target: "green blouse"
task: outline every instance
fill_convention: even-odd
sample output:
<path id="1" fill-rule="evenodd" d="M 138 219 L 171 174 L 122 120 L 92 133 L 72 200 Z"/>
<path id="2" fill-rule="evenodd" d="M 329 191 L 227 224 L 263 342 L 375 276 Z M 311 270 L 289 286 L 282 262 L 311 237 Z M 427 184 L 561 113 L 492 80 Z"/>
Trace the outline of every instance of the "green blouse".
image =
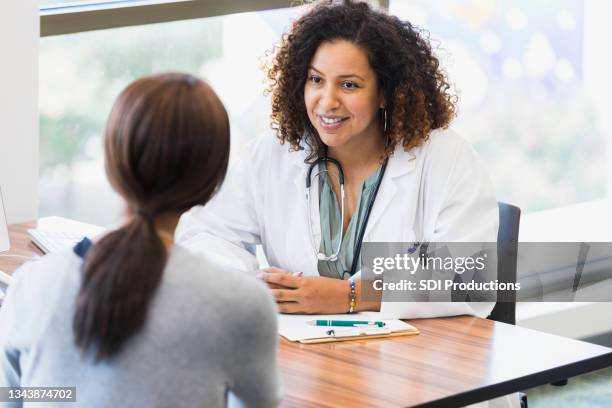
<path id="1" fill-rule="evenodd" d="M 376 184 L 381 168 L 366 179 L 363 184 L 359 201 L 345 233 L 337 261 L 318 261 L 318 270 L 321 276 L 342 279 L 348 279 L 353 260 L 355 246 L 369 200 Z M 331 186 L 328 172 L 320 172 L 319 185 L 319 206 L 321 230 L 321 240 L 320 251 L 327 255 L 334 253 L 337 249 L 342 227 L 341 222 L 341 208 Z M 324 170 L 325 164 L 321 164 L 319 170 Z"/>

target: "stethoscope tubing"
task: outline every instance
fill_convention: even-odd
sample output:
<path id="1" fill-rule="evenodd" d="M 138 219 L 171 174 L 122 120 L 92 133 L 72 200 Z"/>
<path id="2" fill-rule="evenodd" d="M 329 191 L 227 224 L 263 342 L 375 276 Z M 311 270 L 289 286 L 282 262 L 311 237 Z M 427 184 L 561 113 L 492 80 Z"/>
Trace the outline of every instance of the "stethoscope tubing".
<path id="1" fill-rule="evenodd" d="M 337 168 L 339 176 L 341 203 L 341 226 L 344 225 L 345 207 L 344 173 L 340 163 L 336 160 L 325 156 L 319 158 L 311 164 L 308 170 L 306 180 L 306 192 L 308 224 L 311 240 L 315 253 L 318 260 L 329 261 L 336 261 L 340 252 L 342 243 L 344 237 L 342 226 L 340 231 L 340 239 L 338 247 L 331 255 L 327 255 L 324 253 L 317 250 L 312 229 L 311 212 L 311 199 L 310 195 L 312 171 L 318 164 L 327 162 L 332 164 Z M 315 174 L 318 175 L 323 172 L 329 172 L 325 169 Z"/>
<path id="2" fill-rule="evenodd" d="M 362 245 L 366 227 L 375 201 L 382 182 L 383 177 L 386 170 L 387 164 L 388 159 L 385 159 L 376 182 L 374 190 L 368 204 L 357 239 L 355 244 L 353 261 L 351 266 L 350 275 L 351 277 L 356 273 L 356 269 Z"/>
<path id="3" fill-rule="evenodd" d="M 345 208 L 344 173 L 341 164 L 335 159 L 324 156 L 314 161 L 310 166 L 307 172 L 306 181 L 306 192 L 308 224 L 311 240 L 317 259 L 328 261 L 336 261 L 340 252 L 344 236 L 343 232 Z M 321 163 L 326 163 L 330 163 L 336 167 L 338 171 L 339 177 L 341 201 L 341 219 L 340 240 L 337 249 L 330 256 L 318 251 L 314 238 L 312 227 L 311 210 L 311 199 L 310 194 L 312 173 L 314 168 Z M 363 220 L 355 244 L 353 261 L 349 272 L 352 277 L 356 272 L 359 257 L 367 224 L 383 178 L 389 159 L 385 159 L 377 179 L 374 190 L 367 205 Z M 317 175 L 323 172 L 327 172 L 327 170 L 322 170 L 314 175 Z"/>

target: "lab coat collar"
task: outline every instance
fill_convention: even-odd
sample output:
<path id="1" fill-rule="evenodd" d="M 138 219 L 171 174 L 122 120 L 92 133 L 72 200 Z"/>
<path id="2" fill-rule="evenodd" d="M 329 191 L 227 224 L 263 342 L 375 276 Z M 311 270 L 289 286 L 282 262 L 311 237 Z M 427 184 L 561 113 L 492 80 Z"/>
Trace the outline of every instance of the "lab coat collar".
<path id="1" fill-rule="evenodd" d="M 385 185 L 394 184 L 386 181 L 391 180 L 409 173 L 413 171 L 416 165 L 416 155 L 422 150 L 421 147 L 414 148 L 409 151 L 405 151 L 402 145 L 397 145 L 392 156 L 389 159 L 381 190 Z M 293 164 L 301 168 L 297 173 L 294 181 L 297 188 L 301 195 L 305 195 L 305 179 L 307 170 L 310 165 L 304 161 L 309 153 L 307 149 L 289 152 Z M 379 192 L 379 195 L 384 193 Z"/>
<path id="2" fill-rule="evenodd" d="M 364 235 L 364 241 L 371 241 L 376 238 L 371 235 L 374 228 L 383 216 L 396 217 L 400 215 L 387 213 L 387 209 L 395 197 L 401 185 L 401 177 L 409 174 L 416 168 L 416 156 L 418 149 L 412 149 L 406 152 L 402 146 L 398 145 L 395 149 L 393 155 L 389 158 L 388 165 L 370 215 Z"/>
<path id="3" fill-rule="evenodd" d="M 414 148 L 407 152 L 401 145 L 396 145 L 393 155 L 389 159 L 388 165 L 385 177 L 388 175 L 392 178 L 404 175 L 414 170 L 416 163 L 416 155 L 419 148 Z"/>
<path id="4" fill-rule="evenodd" d="M 306 177 L 307 171 L 310 166 L 305 160 L 309 153 L 307 147 L 302 150 L 289 152 L 290 159 L 294 165 L 298 167 L 294 181 L 298 197 L 300 197 L 301 210 L 304 215 L 304 219 L 306 223 L 311 221 L 312 235 L 309 239 L 310 253 L 314 254 L 318 253 L 320 247 L 321 237 L 319 206 L 319 183 L 312 183 L 311 194 L 311 213 L 308 215 L 308 203 L 306 197 Z M 305 225 L 307 229 L 309 224 Z"/>
<path id="5" fill-rule="evenodd" d="M 404 149 L 402 145 L 396 145 L 393 155 L 390 157 L 388 166 L 385 174 L 391 176 L 392 178 L 406 174 L 410 172 L 415 168 L 416 154 L 421 148 L 414 148 L 407 152 Z M 306 169 L 310 166 L 304 162 L 309 152 L 307 147 L 303 150 L 289 152 L 292 161 L 295 165 Z"/>
<path id="6" fill-rule="evenodd" d="M 419 148 L 414 148 L 407 152 L 404 150 L 403 146 L 399 145 L 395 148 L 394 153 L 389 159 L 388 165 L 368 222 L 364 236 L 364 241 L 369 241 L 372 228 L 377 224 L 396 195 L 398 190 L 399 178 L 410 173 L 415 169 L 416 163 L 416 155 L 422 150 Z M 296 173 L 294 181 L 297 190 L 298 196 L 302 197 L 302 203 L 305 216 L 307 212 L 307 203 L 305 197 L 305 179 L 307 170 L 310 166 L 304 161 L 309 151 L 305 150 L 290 152 L 291 159 L 295 165 L 301 168 Z M 317 248 L 312 248 L 312 252 L 318 252 L 321 238 L 319 206 L 318 207 L 319 198 L 318 183 L 313 183 L 311 212 L 310 216 L 312 221 L 314 244 Z M 395 216 L 389 213 L 388 216 Z"/>
<path id="7" fill-rule="evenodd" d="M 302 143 L 301 146 L 305 148 L 303 150 L 293 151 L 289 151 L 290 158 L 294 165 L 308 167 L 308 164 L 304 163 L 309 153 L 309 148 Z"/>

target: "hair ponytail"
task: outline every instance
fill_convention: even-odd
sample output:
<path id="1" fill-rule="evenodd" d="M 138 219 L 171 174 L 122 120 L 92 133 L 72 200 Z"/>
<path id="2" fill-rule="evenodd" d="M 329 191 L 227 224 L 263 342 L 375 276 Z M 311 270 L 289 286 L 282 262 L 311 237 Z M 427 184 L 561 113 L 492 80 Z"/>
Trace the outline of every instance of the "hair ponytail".
<path id="1" fill-rule="evenodd" d="M 84 352 L 93 351 L 97 360 L 110 358 L 118 352 L 129 337 L 138 332 L 146 322 L 148 308 L 161 281 L 168 254 L 155 226 L 155 217 L 164 214 L 179 214 L 196 205 L 206 203 L 214 193 L 225 176 L 229 155 L 229 123 L 226 111 L 213 90 L 201 80 L 186 74 L 171 73 L 142 78 L 127 87 L 119 97 L 110 114 L 105 134 L 105 167 L 111 185 L 126 201 L 133 215 L 126 225 L 106 235 L 92 246 L 83 263 L 81 287 L 77 298 L 73 326 L 75 345 Z"/>
<path id="2" fill-rule="evenodd" d="M 160 282 L 167 258 L 167 251 L 151 220 L 138 215 L 128 224 L 104 237 L 92 247 L 84 262 L 81 288 L 77 297 L 76 310 L 73 325 L 76 345 L 82 350 L 95 349 L 95 360 L 101 360 L 116 354 L 126 339 L 138 331 L 145 322 L 150 302 Z"/>

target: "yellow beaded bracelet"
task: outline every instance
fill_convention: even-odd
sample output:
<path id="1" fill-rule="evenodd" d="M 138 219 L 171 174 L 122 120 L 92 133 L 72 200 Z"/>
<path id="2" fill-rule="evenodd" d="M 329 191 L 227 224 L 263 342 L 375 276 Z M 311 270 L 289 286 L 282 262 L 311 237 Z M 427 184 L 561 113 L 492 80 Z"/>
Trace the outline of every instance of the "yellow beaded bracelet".
<path id="1" fill-rule="evenodd" d="M 348 313 L 350 314 L 354 313 L 356 306 L 356 293 L 355 289 L 356 285 L 354 279 L 351 278 L 348 280 L 350 289 L 349 296 L 349 306 Z"/>

